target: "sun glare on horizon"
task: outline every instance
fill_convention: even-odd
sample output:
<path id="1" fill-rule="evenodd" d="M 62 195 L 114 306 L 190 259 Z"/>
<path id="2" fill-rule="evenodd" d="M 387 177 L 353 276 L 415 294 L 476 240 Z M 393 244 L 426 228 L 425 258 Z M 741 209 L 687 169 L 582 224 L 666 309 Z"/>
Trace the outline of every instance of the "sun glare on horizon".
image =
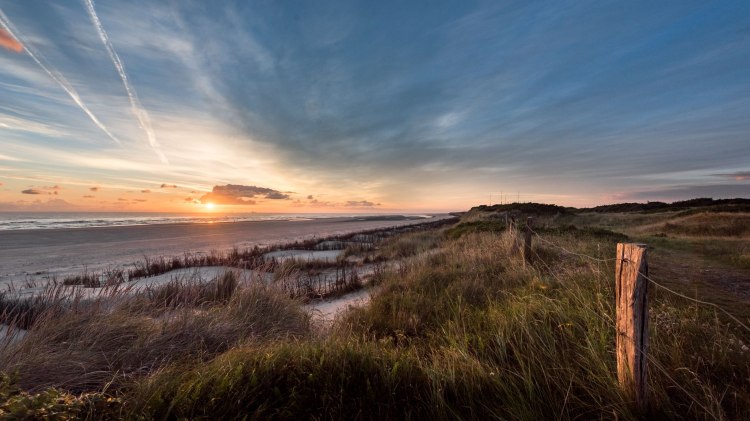
<path id="1" fill-rule="evenodd" d="M 215 207 L 216 206 L 212 203 L 206 203 L 205 206 L 206 209 L 209 210 L 213 210 Z"/>

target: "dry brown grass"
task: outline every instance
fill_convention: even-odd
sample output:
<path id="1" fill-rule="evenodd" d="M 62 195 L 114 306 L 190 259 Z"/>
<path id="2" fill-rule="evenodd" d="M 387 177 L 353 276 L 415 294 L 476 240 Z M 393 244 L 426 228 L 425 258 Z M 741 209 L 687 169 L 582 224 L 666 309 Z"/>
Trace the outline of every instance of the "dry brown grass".
<path id="1" fill-rule="evenodd" d="M 111 387 L 119 387 L 135 377 L 153 372 L 172 362 L 195 359 L 205 360 L 247 341 L 253 342 L 308 335 L 309 329 L 309 316 L 282 292 L 258 283 L 238 285 L 231 271 L 218 279 L 198 286 L 170 283 L 161 288 L 130 295 L 115 293 L 60 310 L 43 312 L 21 342 L 7 343 L 0 350 L 0 372 L 18 373 L 18 384 L 26 390 L 37 391 L 50 387 L 59 387 L 76 393 L 102 390 Z"/>
<path id="2" fill-rule="evenodd" d="M 167 285 L 167 291 L 120 304 L 85 308 L 34 326 L 26 340 L 0 353 L 0 370 L 18 371 L 20 384 L 33 389 L 56 384 L 73 391 L 102 389 L 120 392 L 126 416 L 145 419 L 238 418 L 445 419 L 636 419 L 645 415 L 653 419 L 741 419 L 750 413 L 750 339 L 740 328 L 719 317 L 715 311 L 657 290 L 651 297 L 651 356 L 649 363 L 652 406 L 648 414 L 639 414 L 617 384 L 614 350 L 614 264 L 580 257 L 584 253 L 599 258 L 611 258 L 620 235 L 601 229 L 545 226 L 543 235 L 556 246 L 535 240 L 531 264 L 509 253 L 514 240 L 506 233 L 465 231 L 455 238 L 437 230 L 391 239 L 378 250 L 389 256 L 406 256 L 399 265 L 384 265 L 378 274 L 379 292 L 368 307 L 352 310 L 323 333 L 309 329 L 308 317 L 280 291 L 241 283 L 236 287 L 197 288 L 180 294 L 176 285 Z"/>
<path id="3" fill-rule="evenodd" d="M 679 217 L 671 218 L 668 220 L 641 226 L 632 231 L 636 233 L 648 235 L 654 235 L 659 234 L 683 237 L 707 237 L 730 238 L 742 238 L 746 239 L 750 238 L 750 214 L 744 213 L 713 213 L 705 212 Z"/>

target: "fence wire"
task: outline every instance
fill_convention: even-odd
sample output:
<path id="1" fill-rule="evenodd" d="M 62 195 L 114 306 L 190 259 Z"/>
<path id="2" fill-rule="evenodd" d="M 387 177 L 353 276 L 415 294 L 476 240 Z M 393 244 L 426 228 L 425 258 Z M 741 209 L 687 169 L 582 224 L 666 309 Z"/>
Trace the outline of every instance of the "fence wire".
<path id="1" fill-rule="evenodd" d="M 717 304 L 703 300 L 693 298 L 669 288 L 661 283 L 660 283 L 643 273 L 639 271 L 639 274 L 656 286 L 668 292 L 680 297 L 699 304 L 707 305 L 720 311 L 730 318 L 748 332 L 750 332 L 750 327 L 749 327 L 737 317 Z M 570 255 L 588 259 L 593 261 L 606 263 L 619 260 L 619 257 L 603 259 L 581 253 L 574 252 L 541 236 L 541 235 L 529 227 L 527 227 L 538 239 L 544 243 L 561 250 Z M 539 260 L 541 260 L 550 271 L 552 273 L 554 273 L 538 254 L 534 252 Z"/>
<path id="2" fill-rule="evenodd" d="M 717 419 L 716 415 L 705 406 L 692 394 L 677 381 L 672 376 L 666 366 L 659 361 L 651 353 L 644 353 L 642 349 L 638 351 L 647 358 L 646 359 L 676 387 L 686 395 L 691 401 L 704 410 L 706 414 L 710 415 Z M 577 302 L 601 320 L 619 335 L 623 333 L 618 332 L 614 319 L 608 314 L 597 311 L 581 299 Z M 642 274 L 645 279 L 670 292 L 677 295 L 700 303 L 710 305 L 724 312 L 730 317 L 747 329 L 747 327 L 738 319 L 715 304 L 700 300 L 696 300 L 672 290 L 658 283 L 649 277 Z M 588 258 L 595 261 L 609 262 L 618 260 L 618 258 L 608 259 L 600 259 L 580 253 L 574 253 L 546 239 L 542 238 L 539 234 L 534 232 L 534 234 L 544 242 L 563 250 L 569 254 Z M 545 261 L 532 248 L 532 251 L 536 257 L 548 270 L 551 275 L 563 286 L 567 286 L 567 283 L 562 281 Z"/>
<path id="3" fill-rule="evenodd" d="M 673 378 L 666 366 L 649 353 L 644 353 L 642 349 L 637 350 L 661 373 L 698 406 L 702 408 L 706 414 L 710 414 L 715 419 L 719 419 L 692 394 Z M 597 311 L 582 299 L 578 299 L 578 303 L 599 318 L 619 335 L 623 333 L 617 331 L 615 320 L 608 314 Z M 556 279 L 563 287 L 568 288 L 568 284 L 558 277 L 556 273 L 533 248 L 532 252 L 541 263 L 547 268 L 552 277 Z M 578 294 L 573 294 L 573 297 L 578 297 Z M 634 340 L 631 336 L 629 339 Z"/>

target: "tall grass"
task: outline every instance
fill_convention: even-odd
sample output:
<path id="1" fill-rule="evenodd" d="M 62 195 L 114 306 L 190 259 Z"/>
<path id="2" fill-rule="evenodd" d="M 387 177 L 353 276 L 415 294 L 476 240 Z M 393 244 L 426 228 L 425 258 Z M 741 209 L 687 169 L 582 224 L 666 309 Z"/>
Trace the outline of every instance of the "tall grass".
<path id="1" fill-rule="evenodd" d="M 142 294 L 120 306 L 77 311 L 35 325 L 25 340 L 0 354 L 0 371 L 19 373 L 14 383 L 35 394 L 52 385 L 72 393 L 104 391 L 117 397 L 123 416 L 147 419 L 238 418 L 309 419 L 640 419 L 744 419 L 750 414 L 750 338 L 743 331 L 721 319 L 712 311 L 656 291 L 651 298 L 651 357 L 649 361 L 651 406 L 646 414 L 638 413 L 627 395 L 621 392 L 616 378 L 615 353 L 613 263 L 580 258 L 576 252 L 602 257 L 614 254 L 614 244 L 623 238 L 609 231 L 549 226 L 543 229 L 545 238 L 563 248 L 536 241 L 531 265 L 510 253 L 514 239 L 506 232 L 464 230 L 458 234 L 438 230 L 395 236 L 369 251 L 373 260 L 400 257 L 400 265 L 379 265 L 377 292 L 367 307 L 353 308 L 326 330 L 310 329 L 309 318 L 287 294 L 267 286 L 224 283 L 213 288 L 182 289 L 180 285 L 167 285 L 160 293 Z"/>
<path id="2" fill-rule="evenodd" d="M 354 418 L 515 419 L 601 418 L 634 419 L 643 415 L 664 419 L 739 419 L 750 413 L 750 377 L 747 361 L 750 356 L 738 331 L 704 310 L 699 310 L 655 293 L 652 314 L 651 408 L 649 414 L 639 414 L 617 384 L 614 349 L 614 295 L 611 264 L 599 266 L 538 243 L 534 250 L 539 259 L 531 267 L 508 255 L 512 241 L 508 236 L 486 233 L 467 234 L 456 240 L 445 240 L 440 232 L 430 234 L 440 249 L 410 262 L 404 270 L 385 272 L 376 296 L 368 307 L 352 309 L 325 338 L 237 348 L 206 366 L 176 366 L 139 383 L 130 409 L 149 417 L 237 417 L 241 413 L 274 418 L 312 417 Z M 554 239 L 578 251 L 614 246 L 610 233 L 593 231 L 573 234 L 561 233 Z M 222 402 L 238 402 L 229 408 Z"/>
<path id="3" fill-rule="evenodd" d="M 196 286 L 170 284 L 133 295 L 123 296 L 114 295 L 89 302 L 70 311 L 43 313 L 22 341 L 5 345 L 0 353 L 0 372 L 17 373 L 17 383 L 26 390 L 37 391 L 50 387 L 58 387 L 76 393 L 98 391 L 110 387 L 122 386 L 135 376 L 151 373 L 176 360 L 206 360 L 243 342 L 305 336 L 309 330 L 309 317 L 296 302 L 289 300 L 282 292 L 259 283 L 238 285 L 232 271 L 214 281 Z"/>

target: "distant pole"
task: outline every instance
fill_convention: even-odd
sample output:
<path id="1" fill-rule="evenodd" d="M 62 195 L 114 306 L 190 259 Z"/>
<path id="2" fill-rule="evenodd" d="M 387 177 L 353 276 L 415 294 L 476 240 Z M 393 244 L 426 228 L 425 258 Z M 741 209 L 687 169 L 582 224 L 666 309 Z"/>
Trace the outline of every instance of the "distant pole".
<path id="1" fill-rule="evenodd" d="M 527 217 L 526 224 L 524 228 L 524 261 L 529 263 L 531 260 L 532 232 L 531 227 L 533 221 L 533 217 Z"/>
<path id="2" fill-rule="evenodd" d="M 648 275 L 647 250 L 645 244 L 628 244 L 618 243 L 617 248 L 616 273 L 616 345 L 618 380 L 623 391 L 635 401 L 637 406 L 642 412 L 646 411 L 648 404 L 647 361 L 649 340 L 648 329 Z"/>

